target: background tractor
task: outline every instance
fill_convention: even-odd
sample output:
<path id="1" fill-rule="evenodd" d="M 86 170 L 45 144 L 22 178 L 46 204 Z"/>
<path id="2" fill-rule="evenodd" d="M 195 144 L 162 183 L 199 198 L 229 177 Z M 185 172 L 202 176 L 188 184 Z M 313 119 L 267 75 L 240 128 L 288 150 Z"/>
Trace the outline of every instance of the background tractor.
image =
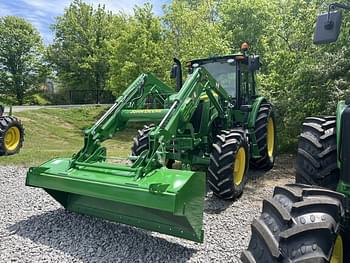
<path id="1" fill-rule="evenodd" d="M 4 116 L 5 108 L 3 105 L 0 105 L 0 156 L 8 155 L 12 155 L 18 153 L 23 145 L 24 137 L 24 130 L 23 126 L 21 122 L 17 117 L 12 116 L 10 107 L 10 112 L 8 116 Z"/>
<path id="2" fill-rule="evenodd" d="M 215 195 L 224 199 L 234 199 L 240 196 L 247 181 L 247 171 L 250 165 L 258 169 L 269 170 L 274 166 L 276 143 L 276 130 L 273 109 L 267 99 L 256 94 L 256 72 L 260 67 L 259 57 L 248 54 L 246 44 L 240 53 L 224 56 L 193 60 L 188 63 L 189 76 L 183 84 L 181 63 L 176 58 L 171 77 L 176 78 L 176 89 L 171 88 L 150 74 L 141 74 L 124 92 L 115 103 L 91 128 L 86 130 L 83 148 L 70 159 L 64 158 L 53 159 L 37 167 L 30 168 L 26 180 L 27 185 L 42 188 L 68 210 L 90 215 L 200 242 L 203 241 L 202 221 L 203 217 L 203 199 L 205 194 L 206 172 L 209 185 Z M 100 145 L 106 140 L 111 138 L 127 126 L 128 122 L 144 122 L 149 123 L 135 136 L 128 165 L 110 163 L 106 148 Z"/>
<path id="3" fill-rule="evenodd" d="M 302 263 L 311 262 L 318 262 L 345 263 L 350 262 L 350 216 L 349 206 L 350 194 L 350 99 L 338 103 L 335 116 L 305 118 L 299 140 L 296 164 L 296 184 L 292 184 L 275 188 L 273 197 L 263 201 L 263 207 L 261 217 L 252 223 L 252 234 L 248 249 L 242 255 L 242 262 L 298 262 Z M 341 20 L 341 13 L 335 9 L 340 8 L 350 11 L 350 6 L 335 3 L 330 5 L 329 12 L 318 17 L 314 39 L 315 44 L 329 43 L 336 41 L 340 32 Z"/>

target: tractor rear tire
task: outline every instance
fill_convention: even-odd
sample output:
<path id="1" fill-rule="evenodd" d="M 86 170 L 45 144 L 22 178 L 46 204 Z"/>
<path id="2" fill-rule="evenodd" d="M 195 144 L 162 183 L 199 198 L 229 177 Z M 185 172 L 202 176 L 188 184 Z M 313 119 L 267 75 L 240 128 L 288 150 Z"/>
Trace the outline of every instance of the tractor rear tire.
<path id="1" fill-rule="evenodd" d="M 11 155 L 15 154 L 19 152 L 23 144 L 24 138 L 24 129 L 22 124 L 20 120 L 15 117 L 11 116 L 4 116 L 0 117 L 0 156 L 7 155 Z"/>
<path id="2" fill-rule="evenodd" d="M 298 150 L 296 161 L 296 183 L 315 185 L 325 187 L 332 190 L 336 190 L 339 178 L 339 170 L 337 167 L 337 154 L 336 131 L 336 117 L 310 117 L 305 119 L 302 127 L 302 131 L 299 139 Z"/>
<path id="3" fill-rule="evenodd" d="M 132 153 L 130 154 L 133 156 L 139 156 L 143 151 L 148 150 L 149 144 L 149 132 L 156 126 L 153 124 L 149 124 L 151 125 L 145 125 L 143 129 L 139 130 L 137 136 L 133 138 L 133 145 L 131 149 Z"/>
<path id="4" fill-rule="evenodd" d="M 224 131 L 219 135 L 216 136 L 218 140 L 214 143 L 210 158 L 210 162 L 207 173 L 209 186 L 215 196 L 226 200 L 238 198 L 242 193 L 248 178 L 247 175 L 248 166 L 249 162 L 248 147 L 243 131 L 239 130 L 232 130 L 230 131 Z"/>
<path id="5" fill-rule="evenodd" d="M 261 157 L 256 159 L 252 158 L 250 162 L 253 168 L 262 170 L 267 171 L 273 168 L 275 160 L 276 153 L 277 139 L 276 125 L 274 113 L 272 109 L 272 105 L 268 103 L 261 105 L 258 113 L 256 118 L 255 127 L 255 134 L 259 151 Z"/>
<path id="6" fill-rule="evenodd" d="M 293 184 L 275 188 L 273 198 L 264 199 L 262 213 L 259 219 L 253 221 L 252 226 L 252 236 L 247 250 L 242 253 L 241 258 L 244 263 L 269 263 L 296 262 L 301 263 L 350 262 L 346 260 L 342 261 L 335 261 L 335 257 L 342 257 L 343 249 L 344 248 L 341 236 L 341 222 L 344 218 L 344 212 L 345 196 L 339 193 L 323 188 L 315 188 L 305 185 Z"/>

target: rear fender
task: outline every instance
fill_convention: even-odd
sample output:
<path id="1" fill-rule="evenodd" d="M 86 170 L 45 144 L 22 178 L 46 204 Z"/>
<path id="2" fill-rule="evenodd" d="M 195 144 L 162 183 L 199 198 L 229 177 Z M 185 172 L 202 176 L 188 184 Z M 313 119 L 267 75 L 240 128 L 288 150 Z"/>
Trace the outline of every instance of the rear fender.
<path id="1" fill-rule="evenodd" d="M 343 183 L 350 186 L 350 141 L 349 133 L 350 131 L 350 107 L 344 101 L 338 102 L 337 113 L 337 129 L 336 133 L 337 137 L 337 164 L 340 169 L 340 178 Z"/>
<path id="2" fill-rule="evenodd" d="M 341 133 L 342 115 L 347 106 L 345 103 L 345 101 L 341 101 L 337 103 L 336 118 L 336 131 L 337 149 L 337 165 L 339 169 L 341 166 L 340 150 L 341 148 Z"/>
<path id="3" fill-rule="evenodd" d="M 249 114 L 248 119 L 248 128 L 250 129 L 254 129 L 255 127 L 255 123 L 259 109 L 261 105 L 262 104 L 267 102 L 266 98 L 264 97 L 259 97 L 255 99 L 252 105 L 252 110 Z"/>
<path id="4" fill-rule="evenodd" d="M 252 105 L 252 109 L 248 117 L 248 128 L 250 136 L 250 147 L 251 157 L 253 158 L 257 158 L 261 157 L 260 154 L 256 139 L 255 132 L 255 124 L 259 109 L 260 109 L 261 104 L 266 103 L 267 101 L 265 97 L 259 97 L 254 100 L 254 101 Z"/>

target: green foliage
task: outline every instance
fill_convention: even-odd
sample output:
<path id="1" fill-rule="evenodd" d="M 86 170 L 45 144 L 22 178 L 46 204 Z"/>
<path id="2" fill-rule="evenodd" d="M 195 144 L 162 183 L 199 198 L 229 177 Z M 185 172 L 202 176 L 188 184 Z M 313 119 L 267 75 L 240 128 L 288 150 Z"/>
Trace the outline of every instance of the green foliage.
<path id="1" fill-rule="evenodd" d="M 224 38 L 225 32 L 222 27 L 217 14 L 218 1 L 208 0 L 210 1 L 174 1 L 170 4 L 164 7 L 164 17 L 163 15 L 164 32 L 166 39 L 166 47 L 170 54 L 179 58 L 184 61 L 187 61 L 196 58 L 220 55 L 224 55 L 230 53 L 229 42 Z"/>
<path id="2" fill-rule="evenodd" d="M 0 17 L 0 93 L 10 97 L 14 97 L 18 104 L 23 104 L 26 95 L 34 92 L 44 80 L 48 73 L 48 69 L 44 63 L 43 50 L 44 49 L 40 35 L 37 30 L 35 30 L 31 24 L 21 18 L 12 16 Z"/>
<path id="3" fill-rule="evenodd" d="M 155 15 L 150 4 L 135 8 L 133 16 L 120 13 L 112 14 L 99 5 L 97 9 L 81 1 L 75 0 L 53 26 L 56 35 L 53 45 L 49 47 L 50 61 L 55 65 L 60 82 L 66 87 L 81 89 L 108 89 L 118 96 L 141 72 L 152 73 L 170 84 L 169 73 L 173 57 L 178 57 L 184 62 L 190 59 L 231 53 L 238 50 L 242 42 L 248 41 L 251 51 L 261 56 L 263 65 L 259 79 L 260 91 L 275 104 L 278 114 L 280 144 L 283 151 L 295 148 L 302 121 L 306 116 L 334 114 L 336 102 L 350 95 L 349 86 L 350 77 L 349 72 L 350 64 L 347 58 L 350 54 L 348 35 L 343 33 L 337 43 L 325 46 L 315 46 L 312 42 L 314 26 L 317 16 L 322 11 L 327 11 L 327 5 L 322 0 L 291 0 L 285 1 L 271 0 L 175 0 L 165 5 L 161 18 Z M 344 15 L 343 31 L 349 30 L 349 15 Z"/>
<path id="4" fill-rule="evenodd" d="M 65 11 L 64 15 L 57 18 L 56 23 L 52 27 L 55 32 L 55 36 L 54 43 L 48 48 L 49 59 L 56 69 L 58 77 L 64 86 L 73 89 L 96 89 L 101 90 L 105 88 L 107 80 L 107 75 L 109 71 L 109 66 L 108 59 L 110 54 L 108 51 L 106 41 L 112 37 L 112 30 L 118 30 L 118 28 L 112 28 L 111 20 L 114 20 L 111 12 L 106 11 L 104 6 L 99 6 L 95 9 L 89 5 L 79 0 L 74 0 Z"/>
<path id="5" fill-rule="evenodd" d="M 168 55 L 167 51 L 164 47 L 164 40 L 162 36 L 162 31 L 160 19 L 154 16 L 151 4 L 145 4 L 145 7 L 134 7 L 134 16 L 129 17 L 123 16 L 119 16 L 119 20 L 115 19 L 115 23 L 120 25 L 120 21 L 124 21 L 124 26 L 120 26 L 118 33 L 109 43 L 109 49 L 111 56 L 109 61 L 112 66 L 110 77 L 109 89 L 113 91 L 116 95 L 120 94 L 139 75 L 143 72 L 148 73 L 152 73 L 159 77 L 164 79 L 168 73 L 171 64 L 166 59 Z"/>
<path id="6" fill-rule="evenodd" d="M 231 48 L 236 49 L 244 42 L 248 42 L 251 50 L 260 54 L 266 50 L 264 49 L 271 44 L 271 26 L 275 11 L 276 5 L 276 1 L 262 0 L 224 0 L 219 7 L 219 16 L 222 20 L 222 26 L 224 29 L 225 37 L 230 44 Z"/>
<path id="7" fill-rule="evenodd" d="M 134 16 L 128 17 L 119 16 L 124 22 L 124 28 L 108 44 L 112 54 L 110 61 L 111 63 L 110 83 L 109 87 L 115 94 L 119 94 L 142 72 L 155 74 L 158 77 L 166 82 L 170 83 L 169 73 L 172 63 L 173 57 L 177 57 L 184 62 L 189 60 L 195 58 L 226 54 L 230 52 L 228 43 L 224 38 L 222 32 L 221 24 L 216 22 L 217 17 L 215 14 L 217 6 L 216 1 L 197 1 L 197 3 L 182 1 L 174 1 L 164 7 L 164 16 L 160 18 L 154 15 L 150 4 L 146 4 L 142 7 L 135 7 L 134 12 Z M 201 26 L 194 26 L 197 24 Z"/>
<path id="8" fill-rule="evenodd" d="M 48 105 L 52 103 L 46 98 L 43 95 L 39 94 L 34 94 L 30 96 L 28 96 L 25 100 L 25 104 L 34 105 Z"/>
<path id="9" fill-rule="evenodd" d="M 227 1 L 222 3 L 220 16 L 232 46 L 236 46 L 241 42 L 246 41 L 251 44 L 251 49 L 262 56 L 263 66 L 259 79 L 260 89 L 263 94 L 272 100 L 278 112 L 279 143 L 282 151 L 295 150 L 298 136 L 304 118 L 308 116 L 327 115 L 334 115 L 336 103 L 339 99 L 344 99 L 347 93 L 345 88 L 349 86 L 349 76 L 348 69 L 350 65 L 346 58 L 347 48 L 340 47 L 348 44 L 342 39 L 336 44 L 325 46 L 315 46 L 312 42 L 314 27 L 317 16 L 322 10 L 326 11 L 327 5 L 322 5 L 323 1 L 308 1 L 304 0 L 276 1 L 259 0 L 249 1 Z"/>

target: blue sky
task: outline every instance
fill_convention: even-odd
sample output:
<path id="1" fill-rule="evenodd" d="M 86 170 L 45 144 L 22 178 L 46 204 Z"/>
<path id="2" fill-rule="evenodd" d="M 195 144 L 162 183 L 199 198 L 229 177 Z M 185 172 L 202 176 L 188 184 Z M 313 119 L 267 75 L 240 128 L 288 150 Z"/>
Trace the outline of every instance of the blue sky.
<path id="1" fill-rule="evenodd" d="M 54 23 L 56 17 L 62 15 L 65 7 L 69 6 L 71 0 L 0 0 L 0 16 L 4 16 L 11 15 L 23 17 L 30 22 L 38 29 L 42 36 L 45 43 L 48 44 L 52 42 L 53 34 L 50 29 L 50 25 Z M 146 1 L 144 0 L 85 0 L 85 2 L 92 4 L 96 6 L 99 4 L 104 4 L 108 10 L 115 12 L 122 11 L 131 14 L 135 5 L 142 5 L 147 2 L 152 3 L 155 13 L 159 15 L 162 13 L 162 5 L 170 0 L 159 0 L 161 1 L 151 0 Z"/>

